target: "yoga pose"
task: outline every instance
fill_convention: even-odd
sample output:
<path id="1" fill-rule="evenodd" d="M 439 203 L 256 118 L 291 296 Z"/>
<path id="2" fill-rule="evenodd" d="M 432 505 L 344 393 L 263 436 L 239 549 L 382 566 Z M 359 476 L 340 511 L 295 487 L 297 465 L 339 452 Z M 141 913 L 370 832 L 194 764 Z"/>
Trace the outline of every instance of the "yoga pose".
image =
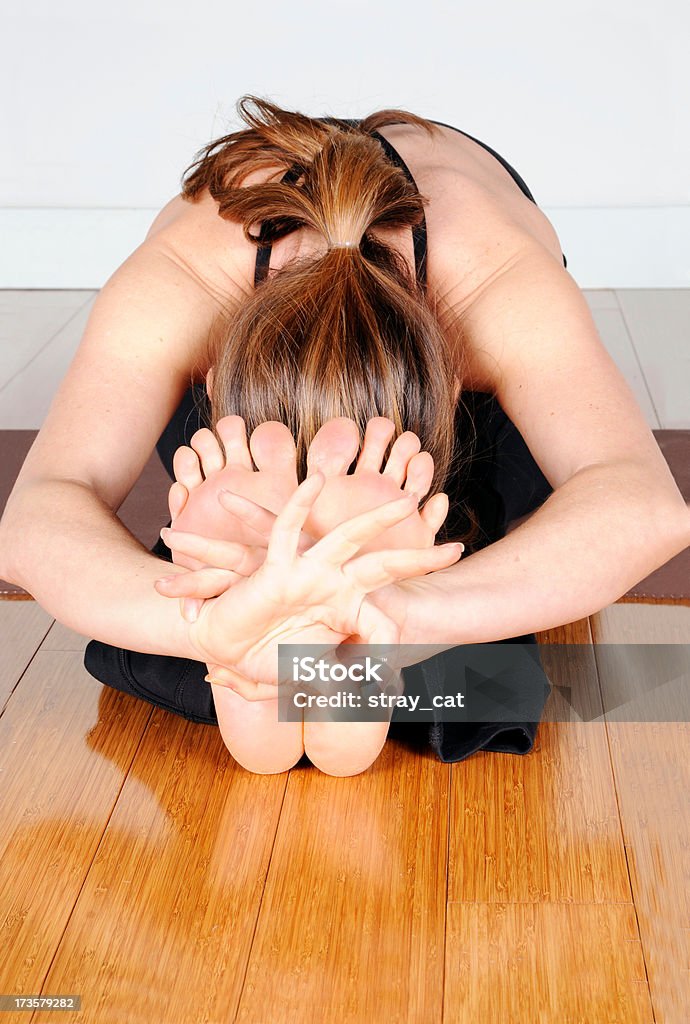
<path id="1" fill-rule="evenodd" d="M 302 565 L 308 572 L 309 600 L 316 605 L 318 588 L 329 609 L 319 611 L 319 618 L 330 623 L 304 621 L 303 626 L 283 635 L 283 642 L 339 645 L 352 640 L 353 627 L 339 626 L 335 617 L 346 615 L 351 602 L 350 583 L 372 589 L 397 579 L 446 567 L 458 559 L 462 544 L 431 546 L 448 506 L 444 495 L 437 493 L 419 513 L 417 505 L 432 483 L 433 463 L 428 453 L 418 452 L 419 440 L 408 431 L 397 438 L 386 461 L 383 455 L 396 426 L 384 417 L 370 420 L 353 475 L 345 473 L 360 445 L 356 422 L 344 418 L 327 421 L 316 434 L 306 454 L 310 469 L 330 463 L 329 475 L 310 481 L 313 497 L 302 506 L 304 557 Z M 234 626 L 254 614 L 250 602 L 261 608 L 268 598 L 275 601 L 289 562 L 291 576 L 296 570 L 300 530 L 293 530 L 292 544 L 284 525 L 274 554 L 284 562 L 273 572 L 263 540 L 281 527 L 281 519 L 297 489 L 296 445 L 288 429 L 278 422 L 266 422 L 255 428 L 248 448 L 242 418 L 229 415 L 215 425 L 227 453 L 227 461 L 213 432 L 201 430 L 191 440 L 204 454 L 200 461 L 193 448 L 179 448 L 175 458 L 197 472 L 196 481 L 181 469 L 189 490 L 173 484 L 170 500 L 173 529 L 161 530 L 177 564 L 203 572 L 205 565 L 225 566 L 226 574 L 210 573 L 211 594 L 218 595 L 222 586 L 235 587 L 235 604 L 224 611 Z M 351 775 L 366 769 L 376 758 L 386 739 L 389 719 L 337 721 L 307 716 L 304 721 L 279 721 L 275 650 L 269 644 L 263 651 L 236 659 L 246 676 L 218 665 L 208 665 L 218 724 L 229 751 L 246 768 L 261 773 L 285 770 L 295 764 L 305 751 L 314 764 L 331 775 Z M 330 561 L 337 557 L 337 544 L 346 558 L 345 577 L 334 577 L 336 592 L 330 592 L 329 567 L 319 558 L 326 543 L 331 549 Z M 368 639 L 395 644 L 398 637 L 393 623 L 374 617 Z M 246 524 L 236 519 L 244 513 Z M 345 532 L 335 529 L 345 522 Z"/>
<path id="2" fill-rule="evenodd" d="M 182 192 L 160 212 L 144 241 L 106 283 L 95 304 L 79 349 L 20 473 L 0 526 L 0 574 L 28 590 L 58 620 L 118 652 L 127 682 L 102 673 L 98 678 L 202 722 L 195 708 L 204 684 L 188 686 L 192 666 L 210 667 L 217 719 L 232 751 L 255 771 L 284 771 L 304 749 L 324 771 L 344 775 L 363 770 L 380 749 L 381 734 L 350 723 L 276 734 L 258 708 L 275 677 L 278 642 L 355 640 L 452 645 L 503 640 L 571 621 L 602 608 L 685 547 L 690 537 L 687 508 L 637 404 L 598 336 L 584 297 L 566 268 L 558 237 L 520 176 L 493 149 L 455 128 L 392 109 L 355 121 L 307 117 L 248 96 L 238 107 L 247 127 L 208 145 L 185 175 Z M 174 482 L 169 545 L 147 553 L 115 515 L 156 443 Z M 271 738 L 277 756 L 257 750 L 249 731 L 252 713 Z M 348 728 L 356 738 L 351 751 L 341 744 Z M 235 497 L 220 497 L 222 473 Z M 233 724 L 233 714 L 246 716 L 241 736 Z M 434 543 L 437 538 L 465 542 L 461 548 Z M 171 686 L 151 695 L 164 677 Z M 459 759 L 452 745 L 441 755 Z"/>

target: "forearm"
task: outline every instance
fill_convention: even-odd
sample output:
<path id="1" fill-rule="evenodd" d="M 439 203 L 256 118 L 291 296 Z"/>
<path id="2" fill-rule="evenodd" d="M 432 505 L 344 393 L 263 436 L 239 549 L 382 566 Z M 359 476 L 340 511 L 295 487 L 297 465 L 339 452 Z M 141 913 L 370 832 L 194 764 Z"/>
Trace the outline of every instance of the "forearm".
<path id="1" fill-rule="evenodd" d="M 29 483 L 17 494 L 12 496 L 0 526 L 0 574 L 27 590 L 57 620 L 78 632 L 113 645 L 147 653 L 199 659 L 188 638 L 188 626 L 180 614 L 178 601 L 159 595 L 153 587 L 154 579 L 183 570 L 147 552 L 96 494 L 82 483 L 61 480 Z"/>
<path id="2" fill-rule="evenodd" d="M 402 642 L 451 645 L 495 641 L 561 625 L 585 617 L 616 601 L 628 589 L 690 544 L 690 514 L 680 498 L 660 505 L 643 467 L 604 464 L 583 469 L 550 495 L 542 507 L 507 536 L 445 570 L 406 583 L 396 597 L 391 587 L 375 601 L 402 623 Z"/>

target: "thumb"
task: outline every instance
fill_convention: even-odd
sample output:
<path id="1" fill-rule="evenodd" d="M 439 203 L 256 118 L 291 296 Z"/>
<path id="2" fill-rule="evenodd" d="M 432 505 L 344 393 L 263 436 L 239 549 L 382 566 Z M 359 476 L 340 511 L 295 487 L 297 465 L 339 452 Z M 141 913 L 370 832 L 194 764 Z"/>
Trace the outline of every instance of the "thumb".
<path id="1" fill-rule="evenodd" d="M 358 630 L 365 643 L 373 644 L 386 645 L 393 647 L 400 643 L 400 628 L 396 622 L 387 615 L 372 602 L 365 597 L 361 604 L 359 619 L 357 625 Z"/>

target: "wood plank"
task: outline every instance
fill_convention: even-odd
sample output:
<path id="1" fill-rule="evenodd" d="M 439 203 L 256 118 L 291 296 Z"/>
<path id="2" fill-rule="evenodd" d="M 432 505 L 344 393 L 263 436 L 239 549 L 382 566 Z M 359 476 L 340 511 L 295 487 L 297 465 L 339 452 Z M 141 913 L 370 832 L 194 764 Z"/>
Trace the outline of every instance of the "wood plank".
<path id="1" fill-rule="evenodd" d="M 632 904 L 500 903 L 482 904 L 450 903 L 448 907 L 448 934 L 446 956 L 446 986 L 444 1022 L 509 1022 L 513 1024 L 585 1024 L 654 1024 L 634 910 Z M 680 1024 L 680 1016 L 672 1019 Z"/>
<path id="2" fill-rule="evenodd" d="M 60 381 L 64 377 L 82 338 L 95 298 L 93 294 L 36 353 L 33 358 L 9 379 L 2 390 L 2 411 L 0 415 L 0 428 L 5 429 L 38 429 L 42 425 Z"/>
<path id="3" fill-rule="evenodd" d="M 304 1019 L 330 1024 L 383 1021 L 430 1024 L 441 1021 L 448 814 L 448 765 L 406 749 L 390 740 L 373 766 L 360 776 L 333 779 L 309 767 L 292 770 L 237 1019 L 238 1023 L 281 1024 Z"/>
<path id="4" fill-rule="evenodd" d="M 126 775 L 150 713 L 148 706 L 126 695 L 100 687 L 83 669 L 80 656 L 72 652 L 38 652 L 8 703 L 0 722 L 0 989 L 4 993 L 38 993 Z"/>
<path id="5" fill-rule="evenodd" d="M 40 645 L 40 650 L 45 651 L 76 651 L 83 652 L 89 640 L 89 638 L 76 632 L 55 620 Z"/>
<path id="6" fill-rule="evenodd" d="M 45 610 L 34 601 L 0 601 L 0 644 L 2 651 L 0 662 L 0 712 L 27 666 L 40 645 L 54 620 Z"/>
<path id="7" fill-rule="evenodd" d="M 552 707 L 553 693 L 546 705 L 533 750 L 525 756 L 481 752 L 451 767 L 451 828 L 449 850 L 449 901 L 542 902 L 550 901 L 623 902 L 631 900 L 623 842 L 619 822 L 605 727 L 602 722 L 547 720 L 563 718 L 562 709 Z M 593 654 L 587 645 L 590 637 L 587 619 L 536 635 L 540 643 L 578 644 L 577 655 L 568 663 L 561 662 L 559 683 L 585 693 L 596 708 L 598 685 Z M 542 648 L 542 658 L 548 665 L 548 648 Z"/>
<path id="8" fill-rule="evenodd" d="M 669 429 L 690 427 L 690 405 L 687 398 L 690 393 L 690 349 L 687 342 L 690 317 L 690 288 L 675 289 L 618 289 L 616 294 L 643 371 L 646 383 L 659 416 L 661 427 Z"/>
<path id="9" fill-rule="evenodd" d="M 627 382 L 650 428 L 659 428 L 661 424 L 653 400 L 624 319 L 620 309 L 599 308 L 592 310 L 593 318 L 603 343 Z"/>
<path id="10" fill-rule="evenodd" d="M 1 289 L 0 294 L 0 392 L 10 380 L 35 359 L 37 355 L 75 315 L 92 296 L 93 292 L 70 290 L 13 290 Z"/>
<path id="11" fill-rule="evenodd" d="M 611 721 L 607 723 L 624 838 L 628 855 L 632 888 L 657 1024 L 686 1020 L 690 997 L 690 818 L 690 727 L 687 721 L 629 721 Z M 683 656 L 690 672 L 690 609 L 683 607 L 646 606 L 635 604 L 617 604 L 592 617 L 595 642 L 602 644 L 674 644 L 673 655 Z M 605 664 L 600 677 L 606 700 L 608 686 L 616 687 L 616 680 L 607 679 Z"/>
<path id="12" fill-rule="evenodd" d="M 618 310 L 619 306 L 614 290 L 600 289 L 583 289 L 583 294 L 591 310 L 606 309 L 611 309 Z"/>
<path id="13" fill-rule="evenodd" d="M 191 723 L 166 711 L 155 709 L 45 982 L 43 992 L 81 992 L 83 1000 L 82 1022 L 148 1024 L 153 1021 L 222 1022 L 234 1020 L 288 776 L 249 774 L 232 759 L 215 727 Z M 303 907 L 285 907 L 285 914 L 301 917 Z"/>

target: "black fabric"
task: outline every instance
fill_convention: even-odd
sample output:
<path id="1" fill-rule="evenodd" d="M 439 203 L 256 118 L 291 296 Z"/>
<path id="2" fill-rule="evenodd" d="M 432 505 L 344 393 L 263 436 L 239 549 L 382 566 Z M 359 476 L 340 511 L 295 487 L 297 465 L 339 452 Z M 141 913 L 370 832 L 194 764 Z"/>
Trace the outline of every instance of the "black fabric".
<path id="1" fill-rule="evenodd" d="M 425 290 L 427 281 L 426 273 L 427 257 L 427 232 L 426 219 L 423 212 L 421 222 L 412 227 L 412 232 L 416 277 L 420 286 Z M 389 159 L 403 170 L 409 180 L 416 186 L 414 179 L 407 165 L 402 157 L 386 138 L 377 131 L 373 131 L 372 135 L 377 138 Z"/>
<path id="2" fill-rule="evenodd" d="M 270 259 L 272 247 L 271 240 L 275 237 L 273 224 L 269 221 L 263 221 L 259 233 L 255 265 L 254 282 L 255 288 L 265 281 L 268 275 Z M 303 170 L 300 165 L 295 164 L 287 170 L 281 179 L 281 184 L 292 184 L 298 179 Z"/>
<path id="3" fill-rule="evenodd" d="M 483 393 L 465 392 L 457 429 L 460 443 L 467 435 L 470 419 L 476 432 L 475 455 L 450 490 L 454 513 L 448 531 L 451 536 L 465 530 L 464 503 L 471 507 L 480 523 L 480 535 L 474 543 L 467 546 L 465 556 L 503 537 L 509 522 L 538 508 L 552 491 L 520 434 L 493 396 Z M 199 662 L 126 650 L 93 640 L 86 647 L 84 662 L 87 671 L 103 684 L 125 692 L 196 723 L 218 725 L 211 688 L 204 678 L 207 666 Z M 533 747 L 542 709 L 548 694 L 541 675 L 536 669 L 533 680 L 520 679 L 521 692 L 525 691 L 535 712 L 529 721 L 476 724 L 438 720 L 432 723 L 392 723 L 390 735 L 432 748 L 444 763 L 460 761 L 480 750 L 526 755 Z M 172 462 L 175 449 L 189 442 L 196 430 L 208 423 L 208 401 L 203 386 L 190 387 L 157 444 L 157 451 L 170 477 L 174 479 Z M 444 652 L 410 670 L 421 671 L 428 693 L 433 694 L 445 677 L 448 654 Z M 160 538 L 151 550 L 161 558 L 172 562 L 171 552 Z M 499 642 L 537 645 L 534 633 Z M 538 646 L 534 656 L 539 661 Z"/>
<path id="4" fill-rule="evenodd" d="M 463 461 L 449 492 L 452 510 L 446 525 L 447 536 L 463 535 L 468 525 L 467 508 L 472 510 L 481 527 L 476 540 L 467 545 L 464 557 L 503 537 L 509 522 L 537 509 L 553 491 L 519 432 L 492 395 L 479 392 L 463 392 L 456 423 L 457 448 L 461 459 L 472 436 L 471 459 Z M 84 667 L 102 683 L 201 724 L 218 725 L 210 686 L 204 679 L 206 667 L 203 663 L 125 650 L 92 640 L 85 649 Z M 534 633 L 499 641 L 534 646 L 535 674 L 519 678 L 520 692 L 531 712 L 525 721 L 478 724 L 438 720 L 430 724 L 391 723 L 390 737 L 407 738 L 430 747 L 444 763 L 461 761 L 480 750 L 526 755 L 533 747 L 540 718 L 548 694 Z M 157 451 L 171 479 L 173 454 L 179 446 L 188 444 L 195 431 L 210 423 L 208 401 L 203 385 L 190 387 L 157 443 Z M 446 680 L 450 652 L 445 652 L 405 671 L 420 673 L 429 694 L 437 693 Z M 272 226 L 262 224 L 255 276 L 259 284 L 268 272 Z M 415 258 L 418 276 L 426 270 L 426 224 L 415 242 Z M 535 201 L 523 180 L 493 149 L 479 142 L 503 163 L 527 197 Z M 164 560 L 172 561 L 170 550 L 159 539 L 152 551 Z M 388 154 L 409 172 L 395 150 L 381 136 Z M 294 166 L 286 174 L 293 181 L 302 170 Z"/>

